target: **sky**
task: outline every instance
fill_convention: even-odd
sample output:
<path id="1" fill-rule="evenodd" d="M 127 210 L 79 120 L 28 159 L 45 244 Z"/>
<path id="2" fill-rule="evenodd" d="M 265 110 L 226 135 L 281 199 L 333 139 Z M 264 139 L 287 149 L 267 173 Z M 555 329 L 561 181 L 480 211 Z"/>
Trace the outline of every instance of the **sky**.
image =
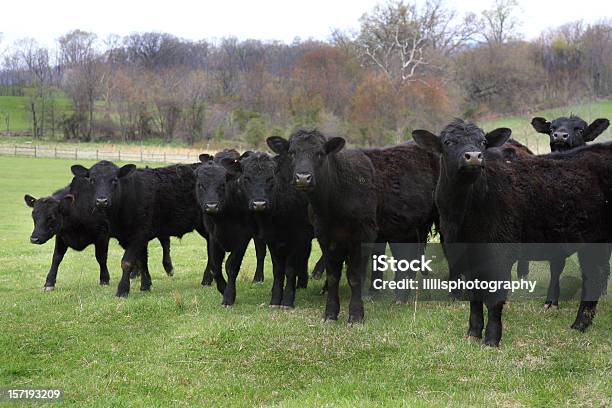
<path id="1" fill-rule="evenodd" d="M 52 46 L 57 38 L 70 30 L 78 28 L 96 33 L 102 39 L 112 33 L 123 36 L 133 32 L 157 31 L 170 33 L 179 37 L 193 40 L 206 39 L 210 40 L 231 36 L 242 39 L 279 40 L 290 44 L 295 38 L 327 40 L 333 28 L 357 30 L 360 16 L 372 9 L 381 0 L 227 0 L 201 1 L 177 0 L 166 1 L 118 0 L 90 1 L 82 0 L 31 0 L 27 1 L 7 1 L 2 7 L 2 22 L 0 26 L 3 46 L 23 37 L 33 38 L 44 45 Z M 522 21 L 521 31 L 525 39 L 534 39 L 545 29 L 580 19 L 588 23 L 596 21 L 604 17 L 612 18 L 612 1 L 598 0 L 582 0 L 578 2 L 565 0 L 518 0 L 520 9 L 519 17 Z M 460 13 L 471 12 L 479 13 L 490 6 L 493 0 L 445 0 L 446 5 Z"/>

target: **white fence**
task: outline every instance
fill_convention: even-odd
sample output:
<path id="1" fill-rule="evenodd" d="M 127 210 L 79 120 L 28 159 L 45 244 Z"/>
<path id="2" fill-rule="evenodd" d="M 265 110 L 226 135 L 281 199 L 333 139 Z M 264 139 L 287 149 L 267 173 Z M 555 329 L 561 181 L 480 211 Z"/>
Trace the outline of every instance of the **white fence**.
<path id="1" fill-rule="evenodd" d="M 31 145 L 0 145 L 0 155 L 42 158 L 72 159 L 77 160 L 103 160 L 133 162 L 185 163 L 199 162 L 198 154 L 178 154 L 162 152 L 156 152 L 144 150 L 136 151 L 107 150 L 95 149 L 86 149 L 59 147 L 51 147 Z"/>

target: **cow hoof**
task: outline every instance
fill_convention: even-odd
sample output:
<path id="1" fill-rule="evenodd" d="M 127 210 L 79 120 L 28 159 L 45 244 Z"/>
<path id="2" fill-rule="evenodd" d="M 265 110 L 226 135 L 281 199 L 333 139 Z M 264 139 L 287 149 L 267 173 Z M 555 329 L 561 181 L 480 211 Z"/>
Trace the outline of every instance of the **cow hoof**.
<path id="1" fill-rule="evenodd" d="M 550 310 L 558 310 L 559 308 L 558 304 L 548 303 L 548 302 L 544 304 L 544 309 L 545 311 Z"/>
<path id="2" fill-rule="evenodd" d="M 321 321 L 323 323 L 327 323 L 334 322 L 338 320 L 338 316 L 336 315 L 327 315 L 323 317 Z"/>
<path id="3" fill-rule="evenodd" d="M 484 345 L 490 347 L 495 347 L 495 348 L 499 347 L 499 341 L 493 339 L 489 339 L 484 341 Z"/>
<path id="4" fill-rule="evenodd" d="M 55 286 L 46 286 L 42 288 L 44 292 L 49 292 L 54 290 L 55 288 Z"/>
<path id="5" fill-rule="evenodd" d="M 210 282 L 201 282 L 201 287 L 203 287 L 203 288 L 212 286 L 212 283 Z"/>
<path id="6" fill-rule="evenodd" d="M 117 292 L 116 295 L 116 297 L 120 297 L 127 298 L 129 294 L 129 292 Z"/>
<path id="7" fill-rule="evenodd" d="M 290 305 L 281 305 L 280 308 L 284 310 L 290 310 L 294 309 L 294 306 Z"/>
<path id="8" fill-rule="evenodd" d="M 363 315 L 350 315 L 348 319 L 348 324 L 352 326 L 352 325 L 357 324 L 362 324 L 363 322 Z"/>
<path id="9" fill-rule="evenodd" d="M 467 340 L 476 342 L 480 342 L 482 339 L 482 338 L 477 336 L 471 335 L 467 335 L 466 338 Z"/>
<path id="10" fill-rule="evenodd" d="M 273 309 L 277 309 L 280 308 L 280 304 L 271 304 L 270 303 L 269 308 Z"/>
<path id="11" fill-rule="evenodd" d="M 151 291 L 151 286 L 141 286 L 140 289 L 140 291 Z"/>
<path id="12" fill-rule="evenodd" d="M 100 284 L 102 286 L 107 286 L 109 285 L 109 281 L 100 281 L 99 285 Z"/>
<path id="13" fill-rule="evenodd" d="M 257 279 L 253 279 L 252 284 L 263 284 L 264 282 L 264 281 L 262 278 L 261 280 Z"/>
<path id="14" fill-rule="evenodd" d="M 168 276 L 172 277 L 174 274 L 173 270 L 169 270 L 171 271 L 166 271 L 167 275 Z"/>
<path id="15" fill-rule="evenodd" d="M 232 305 L 230 304 L 222 304 L 222 307 L 228 309 L 232 307 Z"/>
<path id="16" fill-rule="evenodd" d="M 588 327 L 589 327 L 591 323 L 590 322 L 586 322 L 582 320 L 576 320 L 571 326 L 572 329 L 577 330 L 581 332 L 585 332 Z"/>

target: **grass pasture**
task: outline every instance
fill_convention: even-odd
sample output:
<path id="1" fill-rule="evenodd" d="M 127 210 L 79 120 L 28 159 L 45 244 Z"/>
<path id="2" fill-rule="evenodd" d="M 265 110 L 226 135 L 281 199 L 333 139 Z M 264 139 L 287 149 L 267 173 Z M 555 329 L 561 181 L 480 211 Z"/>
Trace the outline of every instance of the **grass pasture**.
<path id="1" fill-rule="evenodd" d="M 568 329 L 576 313 L 576 302 L 563 302 L 560 309 L 543 313 L 541 301 L 512 302 L 506 307 L 504 336 L 500 349 L 491 349 L 465 339 L 469 306 L 462 302 L 423 302 L 395 306 L 390 295 L 366 301 L 366 323 L 351 327 L 346 324 L 349 289 L 343 280 L 340 321 L 333 323 L 320 323 L 325 299 L 318 294 L 322 281 L 310 281 L 309 288 L 298 292 L 295 311 L 270 310 L 267 306 L 271 284 L 270 256 L 266 260 L 266 282 L 260 286 L 251 284 L 255 263 L 253 248 L 247 253 L 239 280 L 237 303 L 230 309 L 221 308 L 221 297 L 215 289 L 199 287 L 205 256 L 204 241 L 194 233 L 171 243 L 176 276 L 168 278 L 163 271 L 159 243 L 152 241 L 149 252 L 153 287 L 151 293 L 140 293 L 136 282 L 128 299 L 117 299 L 114 294 L 120 274 L 120 247 L 112 241 L 109 253 L 110 287 L 100 287 L 93 246 L 80 253 L 69 250 L 59 270 L 56 291 L 44 293 L 41 289 L 50 264 L 53 242 L 37 247 L 27 242 L 32 228 L 29 208 L 22 202 L 25 192 L 38 197 L 68 184 L 72 161 L 0 157 L 0 387 L 61 387 L 65 392 L 63 405 L 76 406 L 390 406 L 612 406 L 612 311 L 609 300 L 601 303 L 594 324 L 585 335 Z M 546 265 L 538 262 L 535 273 L 543 273 Z M 310 258 L 314 265 L 318 252 Z"/>

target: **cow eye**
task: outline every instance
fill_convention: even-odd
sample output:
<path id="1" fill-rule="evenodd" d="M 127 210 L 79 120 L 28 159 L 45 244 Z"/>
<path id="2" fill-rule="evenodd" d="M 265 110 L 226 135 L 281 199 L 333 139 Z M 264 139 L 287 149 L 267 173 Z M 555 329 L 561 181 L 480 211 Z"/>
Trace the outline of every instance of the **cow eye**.
<path id="1" fill-rule="evenodd" d="M 443 143 L 447 146 L 452 146 L 450 145 L 454 144 L 454 141 L 453 141 L 449 139 L 448 139 Z"/>
<path id="2" fill-rule="evenodd" d="M 575 132 L 582 133 L 583 129 L 578 127 L 573 130 L 577 131 Z"/>

